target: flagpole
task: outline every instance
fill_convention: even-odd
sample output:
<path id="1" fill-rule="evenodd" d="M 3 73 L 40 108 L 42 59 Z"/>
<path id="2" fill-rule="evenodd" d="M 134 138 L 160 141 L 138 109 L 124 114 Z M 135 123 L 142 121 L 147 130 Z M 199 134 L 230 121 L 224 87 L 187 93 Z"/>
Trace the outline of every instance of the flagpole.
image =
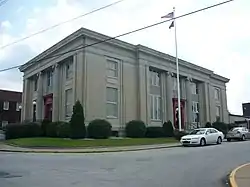
<path id="1" fill-rule="evenodd" d="M 177 46 L 177 39 L 176 26 L 175 11 L 175 6 L 173 9 L 174 24 L 175 34 L 175 42 L 176 58 L 176 68 L 177 74 L 176 72 L 177 76 L 177 92 L 178 108 L 178 119 L 179 131 L 183 130 L 182 129 L 181 122 L 181 113 L 180 98 L 180 86 L 179 71 L 178 55 Z"/>

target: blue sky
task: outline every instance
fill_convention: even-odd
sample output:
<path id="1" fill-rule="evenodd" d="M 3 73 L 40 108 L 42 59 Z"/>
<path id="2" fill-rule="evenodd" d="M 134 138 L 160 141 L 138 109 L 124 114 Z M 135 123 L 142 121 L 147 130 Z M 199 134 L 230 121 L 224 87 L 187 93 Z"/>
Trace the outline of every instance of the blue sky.
<path id="1" fill-rule="evenodd" d="M 238 114 L 242 114 L 241 103 L 250 101 L 250 90 L 247 85 L 250 85 L 250 75 L 248 70 L 250 59 L 250 25 L 248 24 L 250 15 L 248 8 L 250 4 L 249 0 L 237 0 L 222 6 L 189 16 L 178 20 L 177 25 L 178 47 L 179 57 L 190 62 L 212 70 L 216 73 L 231 79 L 227 85 L 228 101 L 228 107 L 230 112 Z M 53 29 L 24 41 L 0 50 L 0 69 L 24 63 L 31 58 L 81 27 L 85 27 L 110 36 L 115 36 L 122 33 L 157 22 L 161 21 L 161 16 L 171 11 L 174 5 L 178 15 L 223 1 L 213 0 L 208 1 L 192 0 L 185 1 L 181 0 L 139 0 L 135 1 L 131 0 L 126 0 L 116 5 Z M 0 46 L 3 46 L 40 30 L 90 11 L 115 1 L 113 0 L 94 1 L 84 0 L 41 0 L 37 1 L 25 0 L 10 0 L 0 8 Z M 174 45 L 174 33 L 168 29 L 169 23 L 168 23 L 121 38 L 123 40 L 135 44 L 142 44 L 160 51 L 173 55 L 175 54 Z M 0 73 L 0 89 L 22 90 L 22 75 L 17 69 Z"/>

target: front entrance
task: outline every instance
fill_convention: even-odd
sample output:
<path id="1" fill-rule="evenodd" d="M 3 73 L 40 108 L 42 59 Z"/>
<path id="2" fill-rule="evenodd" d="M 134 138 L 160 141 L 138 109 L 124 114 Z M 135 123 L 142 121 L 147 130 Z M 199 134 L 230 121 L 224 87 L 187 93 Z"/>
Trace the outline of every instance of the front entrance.
<path id="1" fill-rule="evenodd" d="M 174 121 L 174 125 L 176 129 L 179 129 L 178 114 L 179 110 L 178 109 L 178 102 L 177 98 L 173 98 L 173 111 Z M 180 103 L 181 111 L 180 109 L 181 115 L 181 128 L 184 129 L 184 125 L 185 109 L 184 111 L 185 107 L 185 100 L 181 99 Z"/>
<path id="2" fill-rule="evenodd" d="M 49 95 L 44 96 L 44 119 L 46 119 L 52 121 L 52 117 L 53 103 L 53 94 L 49 94 Z"/>

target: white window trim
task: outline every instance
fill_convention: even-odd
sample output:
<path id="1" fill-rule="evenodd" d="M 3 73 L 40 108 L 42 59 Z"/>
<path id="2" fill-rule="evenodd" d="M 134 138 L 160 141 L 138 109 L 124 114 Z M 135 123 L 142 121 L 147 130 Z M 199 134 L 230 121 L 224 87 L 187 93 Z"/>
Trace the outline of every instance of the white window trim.
<path id="1" fill-rule="evenodd" d="M 215 100 L 220 100 L 220 89 L 218 88 L 214 88 L 214 96 Z M 217 92 L 218 94 L 218 99 L 217 96 Z"/>
<path id="2" fill-rule="evenodd" d="M 65 74 L 66 80 L 69 80 L 73 78 L 73 61 L 67 61 L 65 64 Z M 69 65 L 70 68 L 69 69 L 67 68 Z M 71 71 L 68 71 L 69 70 Z"/>
<path id="3" fill-rule="evenodd" d="M 67 96 L 67 91 L 70 90 L 71 90 L 71 97 L 73 97 L 73 92 L 72 88 L 65 90 L 65 117 L 66 119 L 71 117 L 73 112 L 73 98 L 71 98 L 71 102 L 68 101 Z M 67 110 L 70 106 L 72 108 L 70 113 L 71 114 L 67 113 Z"/>
<path id="4" fill-rule="evenodd" d="M 193 82 L 191 84 L 191 91 L 193 95 L 197 95 L 198 93 L 198 88 L 196 87 L 198 87 L 197 83 Z"/>
<path id="5" fill-rule="evenodd" d="M 9 110 L 9 101 L 4 101 L 3 104 L 3 110 Z M 7 106 L 5 106 L 6 103 Z"/>
<path id="6" fill-rule="evenodd" d="M 106 75 L 108 78 L 117 79 L 118 79 L 119 73 L 119 64 L 120 60 L 115 59 L 111 58 L 106 58 Z M 108 70 L 116 71 L 115 72 L 116 76 L 112 76 L 108 75 Z M 116 68 L 111 68 L 108 66 L 107 68 L 107 66 L 110 62 L 113 63 L 117 64 L 116 65 Z"/>
<path id="7" fill-rule="evenodd" d="M 192 104 L 192 115 L 193 113 L 192 118 L 192 123 L 198 123 L 199 123 L 199 119 L 198 122 L 195 121 L 194 118 L 194 114 L 199 114 L 199 102 L 195 101 L 193 101 Z"/>
<path id="8" fill-rule="evenodd" d="M 161 106 L 161 97 L 160 95 L 150 94 L 150 98 L 151 96 L 152 98 L 153 103 L 150 103 L 150 107 L 152 107 L 153 109 L 153 117 L 151 113 L 151 108 L 150 109 L 150 116 L 152 121 L 161 121 L 162 116 L 161 111 L 162 113 Z M 155 109 L 155 97 L 158 102 L 156 102 L 156 110 L 160 109 L 158 110 L 160 111 L 157 111 L 156 117 L 155 115 L 155 111 L 154 113 Z M 150 100 L 151 102 L 151 97 Z"/>
<path id="9" fill-rule="evenodd" d="M 117 92 L 117 101 L 116 102 L 112 101 L 107 101 L 107 98 L 106 101 L 106 108 L 107 106 L 107 104 L 111 104 L 116 106 L 117 110 L 119 110 L 118 107 L 118 99 L 119 101 L 118 96 L 118 88 L 112 87 L 106 87 L 106 90 L 110 88 L 111 89 L 115 89 Z M 112 119 L 118 119 L 119 113 L 119 111 L 117 111 L 117 116 L 110 115 L 106 115 L 107 118 Z M 107 108 L 105 109 L 107 110 Z M 107 113 L 107 111 L 105 112 Z"/>

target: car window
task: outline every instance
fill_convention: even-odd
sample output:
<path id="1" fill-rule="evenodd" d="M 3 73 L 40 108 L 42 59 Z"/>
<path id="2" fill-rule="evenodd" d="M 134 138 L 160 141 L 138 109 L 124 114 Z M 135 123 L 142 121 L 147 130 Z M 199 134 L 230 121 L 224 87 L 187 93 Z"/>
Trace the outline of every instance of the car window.
<path id="1" fill-rule="evenodd" d="M 238 131 L 242 129 L 243 128 L 233 128 L 232 132 L 233 131 Z"/>
<path id="2" fill-rule="evenodd" d="M 203 129 L 196 129 L 190 132 L 191 135 L 195 135 L 204 134 L 205 132 L 205 130 Z"/>
<path id="3" fill-rule="evenodd" d="M 213 133 L 217 133 L 217 130 L 213 129 L 210 129 L 210 132 Z"/>

